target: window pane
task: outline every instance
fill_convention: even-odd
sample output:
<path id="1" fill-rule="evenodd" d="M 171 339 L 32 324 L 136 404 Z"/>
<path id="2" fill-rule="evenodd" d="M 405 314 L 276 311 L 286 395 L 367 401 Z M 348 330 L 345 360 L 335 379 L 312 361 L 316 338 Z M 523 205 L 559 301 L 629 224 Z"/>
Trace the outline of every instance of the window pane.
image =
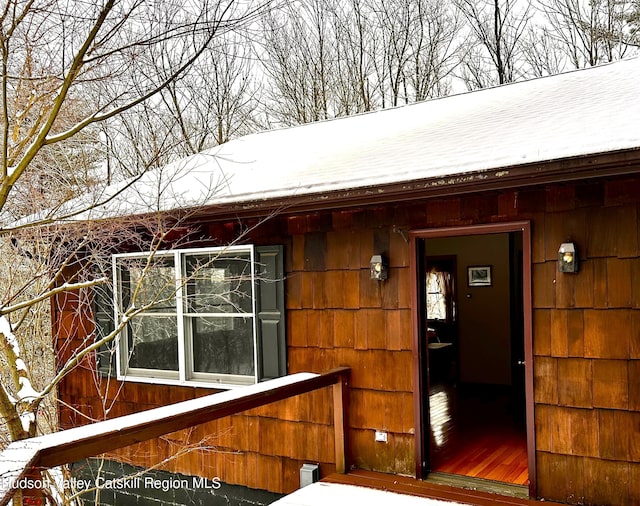
<path id="1" fill-rule="evenodd" d="M 131 320 L 129 327 L 129 347 L 130 357 L 129 366 L 135 368 L 141 368 L 178 371 L 178 338 L 177 321 L 175 317 L 165 317 L 139 316 Z"/>
<path id="2" fill-rule="evenodd" d="M 138 290 L 135 302 L 136 307 L 153 304 L 148 312 L 175 312 L 176 306 L 176 294 L 175 273 L 173 257 L 153 259 L 151 268 L 144 272 L 147 260 L 142 258 L 122 258 L 118 260 L 121 267 L 122 299 L 125 310 L 132 303 L 131 298 L 137 288 Z"/>
<path id="3" fill-rule="evenodd" d="M 200 317 L 191 319 L 193 334 L 193 342 L 194 372 L 246 375 L 254 376 L 254 353 L 253 318 L 227 317 Z"/>
<path id="4" fill-rule="evenodd" d="M 446 298 L 444 294 L 444 290 L 441 284 L 442 281 L 438 273 L 432 272 L 427 275 L 427 292 L 426 296 L 427 308 L 427 319 L 435 319 L 446 320 Z"/>
<path id="5" fill-rule="evenodd" d="M 250 256 L 246 251 L 232 255 L 188 255 L 187 260 L 186 275 L 188 280 L 187 289 L 187 313 L 252 313 L 251 268 Z"/>

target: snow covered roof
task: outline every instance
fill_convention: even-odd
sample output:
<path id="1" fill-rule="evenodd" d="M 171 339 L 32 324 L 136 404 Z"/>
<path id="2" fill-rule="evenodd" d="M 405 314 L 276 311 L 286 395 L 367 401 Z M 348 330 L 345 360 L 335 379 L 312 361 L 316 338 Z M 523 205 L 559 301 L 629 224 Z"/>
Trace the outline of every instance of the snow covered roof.
<path id="1" fill-rule="evenodd" d="M 387 185 L 482 173 L 536 163 L 640 148 L 640 59 L 630 59 L 593 68 L 446 97 L 396 108 L 245 136 L 146 175 L 122 196 L 102 209 L 110 216 L 206 205 L 227 206 L 303 197 L 318 198 L 339 191 L 383 188 Z M 160 199 L 157 195 L 160 187 L 164 192 Z"/>

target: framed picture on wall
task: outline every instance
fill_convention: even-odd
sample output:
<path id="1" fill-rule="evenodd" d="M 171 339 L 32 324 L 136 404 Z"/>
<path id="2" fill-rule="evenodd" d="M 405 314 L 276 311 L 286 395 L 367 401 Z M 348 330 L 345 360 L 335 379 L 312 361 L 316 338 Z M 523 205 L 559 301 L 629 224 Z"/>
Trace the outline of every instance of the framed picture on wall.
<path id="1" fill-rule="evenodd" d="M 468 266 L 468 286 L 473 287 L 483 287 L 492 286 L 492 277 L 491 266 Z"/>

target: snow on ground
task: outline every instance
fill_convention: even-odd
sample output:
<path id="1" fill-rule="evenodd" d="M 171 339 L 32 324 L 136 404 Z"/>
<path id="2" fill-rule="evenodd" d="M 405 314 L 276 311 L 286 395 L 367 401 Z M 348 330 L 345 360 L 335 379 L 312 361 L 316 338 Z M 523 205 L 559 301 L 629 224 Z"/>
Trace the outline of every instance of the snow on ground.
<path id="1" fill-rule="evenodd" d="M 322 482 L 318 482 L 302 488 L 273 503 L 272 506 L 339 506 L 343 505 L 348 506 L 358 505 L 375 506 L 455 506 L 461 503 L 418 497 L 356 486 Z"/>

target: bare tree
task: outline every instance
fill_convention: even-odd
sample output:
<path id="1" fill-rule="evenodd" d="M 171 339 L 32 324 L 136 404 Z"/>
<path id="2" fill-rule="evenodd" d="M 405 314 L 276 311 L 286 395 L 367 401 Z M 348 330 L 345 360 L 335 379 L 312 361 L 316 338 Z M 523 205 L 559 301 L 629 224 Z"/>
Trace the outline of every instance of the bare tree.
<path id="1" fill-rule="evenodd" d="M 47 323 L 42 317 L 44 305 L 60 294 L 78 291 L 106 282 L 106 278 L 86 268 L 79 258 L 97 259 L 109 252 L 109 246 L 131 239 L 129 224 L 120 223 L 112 230 L 105 226 L 50 228 L 105 201 L 103 186 L 99 125 L 153 99 L 185 73 L 212 44 L 215 38 L 253 20 L 262 5 L 229 0 L 188 4 L 154 0 L 83 2 L 48 0 L 8 0 L 0 9 L 0 50 L 2 70 L 0 81 L 0 228 L 2 252 L 13 258 L 10 269 L 3 269 L 0 314 L 0 347 L 5 374 L 0 385 L 0 414 L 12 442 L 56 427 L 45 425 L 43 408 L 67 373 L 91 356 L 100 345 L 92 339 L 76 342 L 70 340 L 55 369 L 39 369 L 38 353 L 44 352 L 41 339 L 31 340 Z M 166 239 L 167 217 L 145 228 L 146 245 L 153 250 Z M 157 62 L 162 60 L 163 72 L 158 74 Z M 109 334 L 104 340 L 113 339 L 116 334 Z"/>
<path id="2" fill-rule="evenodd" d="M 294 2 L 286 4 L 282 9 L 272 11 L 263 19 L 262 28 L 263 39 L 257 50 L 262 66 L 270 84 L 267 88 L 264 99 L 270 114 L 277 124 L 291 125 L 326 119 L 335 115 L 331 102 L 331 76 L 335 70 L 332 64 L 331 42 L 329 38 L 326 7 L 323 0 L 313 0 L 309 2 Z"/>
<path id="3" fill-rule="evenodd" d="M 272 14 L 263 22 L 262 50 L 259 54 L 267 76 L 266 111 L 280 124 L 291 125 L 369 111 L 416 101 L 448 93 L 450 78 L 459 58 L 460 46 L 458 34 L 461 24 L 457 12 L 448 5 L 432 0 L 353 0 L 347 3 L 330 0 L 298 1 Z"/>
<path id="4" fill-rule="evenodd" d="M 640 0 L 634 0 L 633 2 L 631 11 L 628 16 L 629 30 L 628 41 L 629 45 L 632 45 L 636 47 L 640 47 Z"/>
<path id="5" fill-rule="evenodd" d="M 380 93 L 380 79 L 376 74 L 376 48 L 382 42 L 377 40 L 376 21 L 375 11 L 366 0 L 351 0 L 347 2 L 336 2 L 332 7 L 336 49 L 337 53 L 337 68 L 338 88 L 342 91 L 341 96 L 340 109 L 345 115 L 349 114 L 369 111 L 378 108 L 376 98 Z"/>
<path id="6" fill-rule="evenodd" d="M 546 25 L 529 27 L 528 36 L 524 39 L 523 53 L 528 69 L 528 74 L 532 77 L 540 77 L 557 74 L 565 70 L 566 64 L 566 60 L 561 45 L 557 39 Z"/>
<path id="7" fill-rule="evenodd" d="M 176 86 L 171 86 L 163 96 L 169 108 L 179 120 L 181 133 L 189 149 L 189 154 L 197 153 L 208 147 L 221 144 L 239 136 L 254 132 L 260 127 L 256 114 L 256 110 L 259 100 L 255 74 L 252 68 L 252 51 L 247 40 L 235 33 L 222 38 L 209 48 L 186 77 L 178 82 Z"/>
<path id="8" fill-rule="evenodd" d="M 136 176 L 152 167 L 158 168 L 177 159 L 194 154 L 223 143 L 233 138 L 256 131 L 260 126 L 256 110 L 258 103 L 256 77 L 253 71 L 249 41 L 234 32 L 217 37 L 185 74 L 172 81 L 152 100 L 147 101 L 114 118 L 104 125 L 102 139 L 104 143 L 110 173 L 114 178 Z M 158 76 L 165 73 L 165 64 L 159 59 L 156 64 Z"/>
<path id="9" fill-rule="evenodd" d="M 529 4 L 512 0 L 484 0 L 480 1 L 466 0 L 456 0 L 456 4 L 466 19 L 474 39 L 471 43 L 467 56 L 463 61 L 464 68 L 462 76 L 470 88 L 483 87 L 494 83 L 501 84 L 511 82 L 517 79 L 522 61 L 521 57 L 523 37 L 526 33 L 531 16 L 531 8 Z M 487 78 L 487 73 L 490 69 L 495 72 L 496 78 Z"/>
<path id="10" fill-rule="evenodd" d="M 376 60 L 382 60 L 383 66 L 387 71 L 382 80 L 387 82 L 383 89 L 389 89 L 391 105 L 398 105 L 399 101 L 409 103 L 447 94 L 450 86 L 449 76 L 459 62 L 461 47 L 458 36 L 461 26 L 458 14 L 449 4 L 430 0 L 396 0 L 392 2 L 380 2 L 377 8 L 379 19 L 378 29 L 384 42 L 381 56 Z M 383 97 L 383 108 L 386 101 Z"/>
<path id="11" fill-rule="evenodd" d="M 634 41 L 633 29 L 634 9 L 633 2 L 626 0 L 545 0 L 539 2 L 539 8 L 543 13 L 554 37 L 558 42 L 571 67 L 580 68 L 617 60 L 634 52 L 632 48 Z"/>
<path id="12" fill-rule="evenodd" d="M 397 106 L 402 95 L 404 103 L 408 103 L 408 84 L 405 72 L 411 57 L 410 44 L 413 16 L 411 3 L 403 0 L 392 0 L 381 3 L 377 10 L 380 39 L 379 49 L 376 61 L 378 72 L 378 79 L 381 85 L 382 107 L 386 106 L 386 99 L 388 93 L 390 105 Z"/>

